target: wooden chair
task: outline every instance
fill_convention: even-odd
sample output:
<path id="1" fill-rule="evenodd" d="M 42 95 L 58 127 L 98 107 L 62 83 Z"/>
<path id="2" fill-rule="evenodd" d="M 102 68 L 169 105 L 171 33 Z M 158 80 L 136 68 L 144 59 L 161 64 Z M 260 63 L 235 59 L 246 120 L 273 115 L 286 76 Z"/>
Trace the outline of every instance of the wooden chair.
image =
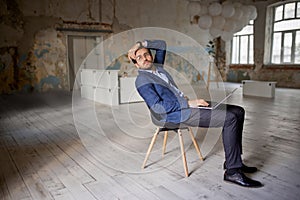
<path id="1" fill-rule="evenodd" d="M 153 136 L 144 160 L 142 167 L 143 170 L 149 157 L 149 156 L 157 138 L 158 134 L 161 132 L 165 132 L 162 150 L 162 156 L 164 156 L 168 137 L 168 131 L 173 131 L 177 133 L 179 138 L 179 143 L 180 145 L 182 158 L 185 175 L 187 178 L 189 175 L 186 159 L 185 151 L 182 133 L 182 130 L 187 130 L 189 133 L 194 145 L 200 159 L 201 160 L 203 161 L 204 159 L 202 155 L 198 144 L 194 136 L 191 128 L 189 127 L 181 127 L 175 124 L 170 123 L 166 124 L 167 123 L 163 124 L 159 122 L 151 115 L 152 122 L 156 125 L 158 126 Z"/>

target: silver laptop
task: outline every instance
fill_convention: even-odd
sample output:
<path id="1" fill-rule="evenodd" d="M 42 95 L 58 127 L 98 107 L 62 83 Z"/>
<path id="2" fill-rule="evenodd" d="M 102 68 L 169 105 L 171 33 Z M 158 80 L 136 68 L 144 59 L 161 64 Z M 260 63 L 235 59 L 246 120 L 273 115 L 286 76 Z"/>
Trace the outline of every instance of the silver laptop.
<path id="1" fill-rule="evenodd" d="M 231 92 L 227 94 L 225 98 L 224 98 L 220 101 L 216 103 L 216 102 L 211 103 L 207 106 L 198 106 L 198 108 L 203 109 L 214 109 L 216 108 L 227 100 L 238 88 L 235 88 L 235 89 L 231 91 Z"/>

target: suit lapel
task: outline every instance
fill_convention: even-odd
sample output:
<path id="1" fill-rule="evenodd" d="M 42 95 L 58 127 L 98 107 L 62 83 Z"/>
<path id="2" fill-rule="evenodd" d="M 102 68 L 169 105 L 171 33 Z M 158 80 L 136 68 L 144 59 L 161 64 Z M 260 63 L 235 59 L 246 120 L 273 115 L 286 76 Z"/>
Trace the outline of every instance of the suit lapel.
<path id="1" fill-rule="evenodd" d="M 139 73 L 144 75 L 146 76 L 150 76 L 155 84 L 165 85 L 163 86 L 168 87 L 169 87 L 169 84 L 156 75 L 152 73 L 144 71 L 139 71 Z"/>

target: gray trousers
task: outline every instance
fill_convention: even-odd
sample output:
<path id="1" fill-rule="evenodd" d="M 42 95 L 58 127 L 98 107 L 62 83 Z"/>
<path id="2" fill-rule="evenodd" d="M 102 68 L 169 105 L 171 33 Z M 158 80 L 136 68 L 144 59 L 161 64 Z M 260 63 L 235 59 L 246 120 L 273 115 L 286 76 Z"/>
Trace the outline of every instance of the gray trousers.
<path id="1" fill-rule="evenodd" d="M 242 151 L 242 137 L 243 127 L 244 121 L 245 111 L 242 107 L 228 104 L 224 104 L 213 110 L 210 110 L 198 108 L 191 108 L 192 112 L 190 118 L 181 124 L 182 124 L 194 127 L 223 127 L 222 132 L 222 139 L 225 153 L 225 157 L 227 169 L 238 168 L 242 166 L 242 161 L 241 157 Z"/>

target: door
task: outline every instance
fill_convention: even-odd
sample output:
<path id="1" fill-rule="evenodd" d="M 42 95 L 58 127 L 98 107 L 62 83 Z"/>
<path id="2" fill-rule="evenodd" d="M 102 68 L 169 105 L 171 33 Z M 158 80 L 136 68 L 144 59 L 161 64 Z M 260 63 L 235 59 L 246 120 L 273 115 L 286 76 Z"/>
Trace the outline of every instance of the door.
<path id="1" fill-rule="evenodd" d="M 68 36 L 68 51 L 69 81 L 70 91 L 75 90 L 79 90 L 80 88 L 80 73 L 77 78 L 76 76 L 81 66 L 83 62 L 87 56 L 96 46 L 99 42 L 99 37 L 93 36 L 70 36 L 72 35 Z M 94 64 L 97 65 L 97 63 Z"/>

